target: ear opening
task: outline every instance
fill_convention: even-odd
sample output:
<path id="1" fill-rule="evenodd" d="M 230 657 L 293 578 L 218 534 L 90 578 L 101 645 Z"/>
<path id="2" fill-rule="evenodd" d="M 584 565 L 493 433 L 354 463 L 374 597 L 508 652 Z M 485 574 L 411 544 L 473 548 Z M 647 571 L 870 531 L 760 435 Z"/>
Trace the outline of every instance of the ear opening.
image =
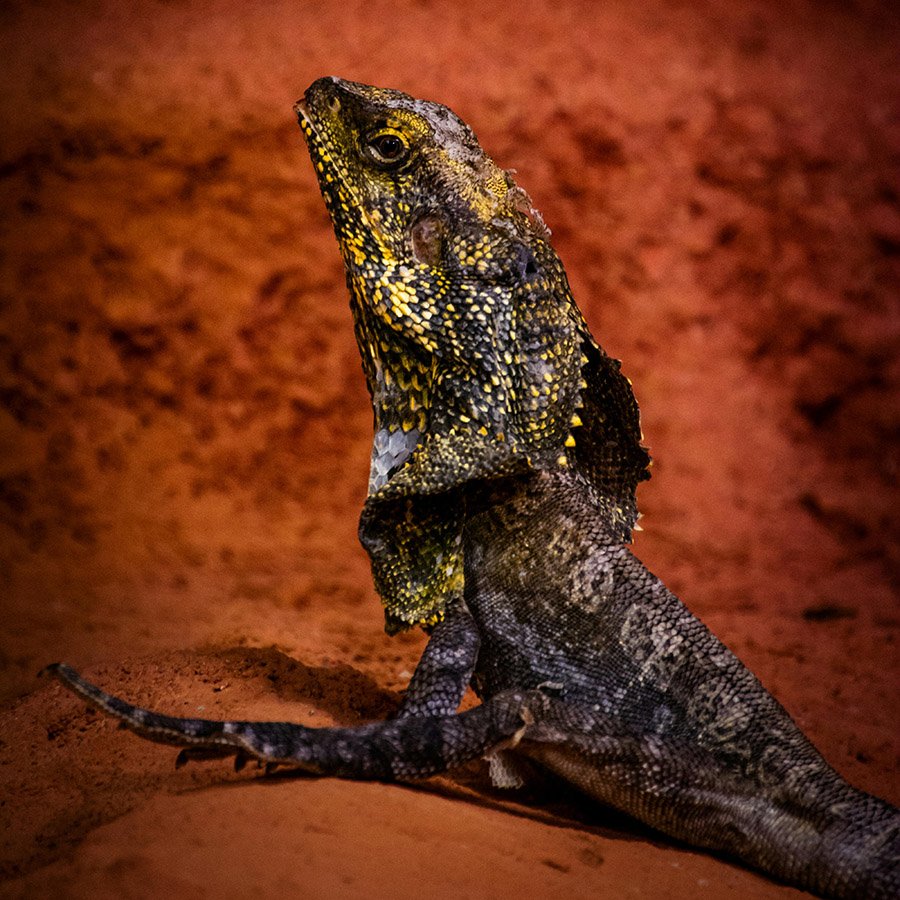
<path id="1" fill-rule="evenodd" d="M 428 213 L 418 218 L 412 227 L 411 234 L 412 254 L 418 262 L 433 268 L 438 266 L 443 256 L 446 227 L 442 218 L 436 214 Z"/>

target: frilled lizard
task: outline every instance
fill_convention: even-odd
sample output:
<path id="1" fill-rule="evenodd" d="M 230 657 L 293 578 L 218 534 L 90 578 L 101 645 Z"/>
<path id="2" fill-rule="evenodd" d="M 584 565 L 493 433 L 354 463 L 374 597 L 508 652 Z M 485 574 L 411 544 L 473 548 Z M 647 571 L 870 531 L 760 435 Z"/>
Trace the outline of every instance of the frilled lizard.
<path id="1" fill-rule="evenodd" d="M 182 747 L 181 760 L 223 756 L 353 778 L 406 779 L 425 777 L 479 756 L 488 756 L 495 782 L 515 785 L 520 755 L 567 779 L 584 792 L 690 844 L 722 851 L 790 883 L 830 896 L 900 897 L 900 812 L 849 785 L 831 769 L 759 681 L 625 547 L 636 521 L 635 489 L 649 468 L 630 383 L 590 335 L 543 222 L 524 191 L 483 152 L 471 130 L 446 107 L 392 91 L 324 77 L 314 83 L 295 107 L 344 259 L 358 342 L 374 409 L 375 429 L 369 490 L 359 526 L 391 632 L 419 625 L 432 635 L 395 718 L 360 727 L 312 729 L 289 723 L 227 722 L 172 718 L 134 707 L 86 682 L 64 664 L 50 667 L 62 682 L 145 738 Z M 470 683 L 483 704 L 461 714 L 456 711 Z"/>

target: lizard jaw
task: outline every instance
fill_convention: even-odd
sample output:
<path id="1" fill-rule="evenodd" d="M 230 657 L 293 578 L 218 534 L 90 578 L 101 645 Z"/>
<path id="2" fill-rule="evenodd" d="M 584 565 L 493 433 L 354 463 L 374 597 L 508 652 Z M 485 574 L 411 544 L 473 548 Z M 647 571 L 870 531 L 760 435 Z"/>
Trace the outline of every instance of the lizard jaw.
<path id="1" fill-rule="evenodd" d="M 329 200 L 329 193 L 322 179 L 327 168 L 330 173 L 329 178 L 337 182 L 346 193 L 349 202 L 361 220 L 363 230 L 369 233 L 381 244 L 378 222 L 373 220 L 361 199 L 356 189 L 339 166 L 334 164 L 330 150 L 320 131 L 306 95 L 293 104 L 293 109 L 318 176 L 321 190 L 327 204 Z M 335 114 L 340 110 L 340 101 L 336 99 L 327 102 L 330 111 Z M 344 259 L 348 268 L 353 268 L 353 260 Z M 389 255 L 388 247 L 381 246 L 383 255 Z M 332 77 L 331 80 L 338 84 L 339 79 Z"/>

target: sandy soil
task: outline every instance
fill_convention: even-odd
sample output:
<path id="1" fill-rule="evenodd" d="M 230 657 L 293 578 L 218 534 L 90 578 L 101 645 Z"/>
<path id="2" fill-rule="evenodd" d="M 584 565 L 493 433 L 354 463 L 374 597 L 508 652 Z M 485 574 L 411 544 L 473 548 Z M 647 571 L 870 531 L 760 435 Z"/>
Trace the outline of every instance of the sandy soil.
<path id="1" fill-rule="evenodd" d="M 362 3 L 50 3 L 7 2 L 0 13 L 3 133 L 0 139 L 0 592 L 0 894 L 13 897 L 504 896 L 777 897 L 793 892 L 729 863 L 687 850 L 551 785 L 511 795 L 492 792 L 479 766 L 412 788 L 230 773 L 220 762 L 173 770 L 173 753 L 122 733 L 35 672 L 60 658 L 134 700 L 176 713 L 350 724 L 389 713 L 424 644 L 421 634 L 387 639 L 355 528 L 365 489 L 371 425 L 336 248 L 290 105 L 316 76 L 332 73 L 442 100 L 464 116 L 499 163 L 514 168 L 544 214 L 593 330 L 635 382 L 656 474 L 641 490 L 644 529 L 635 550 L 758 673 L 842 774 L 861 787 L 898 801 L 897 480 L 900 194 L 900 28 L 887 3 L 528 3 Z"/>

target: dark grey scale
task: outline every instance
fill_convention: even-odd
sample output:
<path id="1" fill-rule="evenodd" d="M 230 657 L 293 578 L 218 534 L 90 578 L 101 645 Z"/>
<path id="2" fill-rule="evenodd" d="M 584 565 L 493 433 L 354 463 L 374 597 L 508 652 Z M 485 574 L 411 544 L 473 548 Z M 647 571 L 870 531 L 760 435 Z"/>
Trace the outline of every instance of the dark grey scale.
<path id="1" fill-rule="evenodd" d="M 518 479 L 470 503 L 466 526 L 466 601 L 482 637 L 473 683 L 484 698 L 515 684 L 521 686 L 553 685 L 550 709 L 517 748 L 603 801 L 632 813 L 676 837 L 732 853 L 783 878 L 832 896 L 894 896 L 898 884 L 897 851 L 900 847 L 900 817 L 895 809 L 848 786 L 825 762 L 758 680 L 624 548 L 611 541 L 608 528 L 593 505 L 586 504 L 575 475 Z M 589 583 L 598 569 L 614 572 L 611 592 L 604 576 L 602 609 L 572 599 L 589 595 Z M 550 545 L 572 547 L 563 557 L 545 558 Z M 581 591 L 570 591 L 573 572 L 587 582 Z M 559 528 L 568 529 L 568 538 L 559 543 Z"/>
<path id="2" fill-rule="evenodd" d="M 469 684 L 478 655 L 481 639 L 477 626 L 465 605 L 458 598 L 448 610 L 447 618 L 435 627 L 425 651 L 407 688 L 397 717 L 424 715 L 452 715 L 457 709 Z"/>

